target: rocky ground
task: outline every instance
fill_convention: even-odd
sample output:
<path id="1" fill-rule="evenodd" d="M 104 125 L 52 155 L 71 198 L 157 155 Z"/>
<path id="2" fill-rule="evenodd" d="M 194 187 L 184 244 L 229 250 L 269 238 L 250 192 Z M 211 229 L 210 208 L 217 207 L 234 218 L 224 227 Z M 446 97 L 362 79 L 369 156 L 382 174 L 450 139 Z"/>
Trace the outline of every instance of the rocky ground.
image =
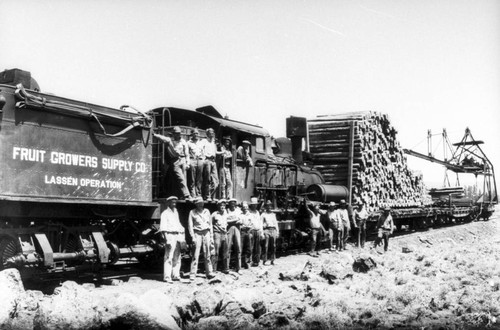
<path id="1" fill-rule="evenodd" d="M 275 266 L 262 266 L 244 270 L 242 274 L 220 275 L 208 282 L 201 273 L 195 282 L 167 284 L 147 276 L 133 276 L 118 280 L 108 280 L 105 285 L 67 281 L 56 287 L 52 294 L 45 294 L 41 291 L 25 289 L 16 270 L 0 271 L 0 329 L 220 329 L 261 329 L 266 328 L 297 329 L 376 328 L 441 329 L 500 328 L 500 222 L 497 215 L 490 221 L 431 230 L 393 238 L 389 252 L 384 254 L 368 247 L 360 250 L 353 247 L 343 252 L 321 253 L 318 258 L 303 254 L 278 258 Z M 360 266 L 376 266 L 364 272 L 352 265 L 361 260 Z M 162 275 L 157 273 L 152 277 L 160 279 Z"/>

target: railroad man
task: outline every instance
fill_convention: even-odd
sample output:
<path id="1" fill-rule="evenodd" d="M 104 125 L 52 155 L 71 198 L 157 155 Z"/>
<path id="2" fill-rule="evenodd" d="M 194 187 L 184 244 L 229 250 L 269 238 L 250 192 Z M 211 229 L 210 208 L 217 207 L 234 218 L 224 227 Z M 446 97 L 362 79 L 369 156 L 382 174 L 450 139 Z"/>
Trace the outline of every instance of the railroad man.
<path id="1" fill-rule="evenodd" d="M 231 253 L 234 248 L 236 255 L 236 266 L 235 268 L 237 273 L 240 274 L 241 264 L 241 253 L 242 249 L 240 228 L 242 221 L 241 217 L 242 211 L 237 205 L 237 200 L 233 198 L 229 200 L 228 204 L 228 208 L 226 210 L 227 214 L 228 236 L 228 263 L 231 259 Z"/>
<path id="2" fill-rule="evenodd" d="M 217 154 L 219 154 L 215 141 L 215 134 L 212 128 L 206 129 L 207 137 L 202 144 L 202 152 L 204 159 L 203 170 L 203 174 L 202 195 L 205 200 L 210 200 L 213 198 L 219 184 L 216 163 L 215 159 Z"/>
<path id="3" fill-rule="evenodd" d="M 168 162 L 169 168 L 171 168 L 175 179 L 182 194 L 183 198 L 187 199 L 191 198 L 187 187 L 186 176 L 186 170 L 188 166 L 189 160 L 189 152 L 187 144 L 181 137 L 181 130 L 179 126 L 175 126 L 173 130 L 174 139 L 167 137 L 160 134 L 153 134 L 157 139 L 171 147 L 173 152 L 169 153 Z"/>
<path id="4" fill-rule="evenodd" d="M 161 231 L 165 240 L 164 271 L 163 279 L 168 283 L 172 283 L 172 280 L 180 280 L 181 252 L 181 245 L 185 244 L 185 231 L 179 220 L 179 215 L 176 208 L 177 197 L 173 196 L 169 196 L 166 201 L 167 208 L 161 213 L 160 228 L 159 230 Z"/>
<path id="5" fill-rule="evenodd" d="M 198 263 L 200 252 L 203 249 L 205 271 L 207 279 L 214 278 L 212 263 L 210 258 L 212 254 L 210 250 L 211 246 L 212 228 L 210 221 L 211 214 L 204 206 L 204 202 L 201 197 L 197 197 L 195 201 L 195 209 L 191 210 L 188 217 L 188 229 L 193 242 L 193 252 L 191 264 L 190 280 L 195 280 L 198 269 Z"/>
<path id="6" fill-rule="evenodd" d="M 215 250 L 212 259 L 212 263 L 214 271 L 220 270 L 224 273 L 228 274 L 228 249 L 227 228 L 227 224 L 226 201 L 222 199 L 217 202 L 218 210 L 212 213 L 211 220 L 212 229 L 214 246 Z M 222 249 L 222 267 L 218 267 L 219 259 L 219 254 Z"/>
<path id="7" fill-rule="evenodd" d="M 369 216 L 368 212 L 366 211 L 364 203 L 360 202 L 359 202 L 357 206 L 358 206 L 357 210 L 354 211 L 354 223 L 353 221 L 354 228 L 357 228 L 357 247 L 359 248 L 363 248 L 366 241 L 366 222 Z"/>
<path id="8" fill-rule="evenodd" d="M 329 204 L 327 212 L 328 224 L 330 251 L 334 250 L 334 243 L 337 250 L 340 251 L 343 249 L 343 223 L 336 206 L 335 202 L 331 201 Z"/>
<path id="9" fill-rule="evenodd" d="M 250 201 L 249 208 L 249 219 L 252 225 L 252 228 L 250 232 L 252 243 L 252 266 L 254 267 L 259 265 L 261 256 L 261 243 L 263 239 L 263 226 L 261 217 L 259 212 L 257 208 L 259 204 L 258 199 L 253 196 Z"/>
<path id="10" fill-rule="evenodd" d="M 346 201 L 342 199 L 340 202 L 340 206 L 338 210 L 339 217 L 341 218 L 343 225 L 343 237 L 342 241 L 343 245 L 343 250 L 346 250 L 347 246 L 347 242 L 351 228 L 350 223 L 350 218 L 348 208 Z"/>
<path id="11" fill-rule="evenodd" d="M 221 167 L 220 179 L 221 197 L 227 199 L 231 199 L 233 194 L 233 185 L 231 176 L 231 172 L 233 161 L 233 154 L 232 150 L 231 143 L 232 142 L 230 137 L 227 136 L 223 138 L 223 145 L 221 149 L 222 162 Z"/>
<path id="12" fill-rule="evenodd" d="M 279 235 L 279 229 L 277 220 L 276 215 L 272 210 L 272 203 L 269 199 L 265 204 L 265 210 L 261 215 L 261 219 L 264 232 L 264 241 L 263 262 L 264 266 L 266 264 L 268 256 L 268 252 L 270 255 L 270 262 L 273 266 L 276 258 L 276 242 Z"/>
<path id="13" fill-rule="evenodd" d="M 304 198 L 304 200 L 309 215 L 310 235 L 310 249 L 309 254 L 315 254 L 313 253 L 319 254 L 319 249 L 320 245 L 319 243 L 321 236 L 321 234 L 325 232 L 325 230 L 320 220 L 322 214 L 326 214 L 326 211 L 320 209 L 319 204 L 312 205 L 308 205 Z"/>
<path id="14" fill-rule="evenodd" d="M 378 218 L 376 229 L 377 227 L 378 234 L 374 244 L 375 249 L 381 242 L 383 239 L 384 245 L 384 252 L 388 252 L 389 238 L 393 233 L 394 228 L 394 224 L 392 216 L 390 213 L 391 209 L 388 207 L 383 208 L 383 214 Z"/>
<path id="15" fill-rule="evenodd" d="M 189 181 L 188 179 L 190 193 L 192 197 L 197 197 L 201 196 L 202 183 L 203 179 L 203 168 L 204 158 L 202 148 L 203 143 L 201 139 L 199 139 L 199 132 L 197 128 L 193 128 L 191 132 L 191 139 L 187 142 L 189 149 L 189 154 L 191 162 L 191 165 L 189 169 Z"/>
<path id="16" fill-rule="evenodd" d="M 248 269 L 251 263 L 252 255 L 253 241 L 252 237 L 251 232 L 253 228 L 253 224 L 251 220 L 251 216 L 249 212 L 249 206 L 247 201 L 242 202 L 241 211 L 242 211 L 240 216 L 241 220 L 241 225 L 240 229 L 241 231 L 242 253 L 242 264 L 243 268 Z"/>
<path id="17" fill-rule="evenodd" d="M 237 158 L 243 160 L 248 167 L 253 167 L 253 161 L 251 157 L 251 151 L 250 153 L 251 143 L 247 140 L 242 140 L 242 145 L 238 147 L 237 152 Z"/>

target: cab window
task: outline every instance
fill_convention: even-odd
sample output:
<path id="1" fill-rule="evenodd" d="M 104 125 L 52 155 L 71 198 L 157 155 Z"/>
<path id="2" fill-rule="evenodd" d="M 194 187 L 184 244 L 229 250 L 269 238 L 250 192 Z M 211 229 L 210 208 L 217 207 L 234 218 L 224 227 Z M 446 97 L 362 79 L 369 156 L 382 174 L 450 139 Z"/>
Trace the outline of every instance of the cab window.
<path id="1" fill-rule="evenodd" d="M 257 153 L 265 153 L 265 143 L 264 138 L 260 137 L 256 137 L 256 142 L 255 149 Z"/>

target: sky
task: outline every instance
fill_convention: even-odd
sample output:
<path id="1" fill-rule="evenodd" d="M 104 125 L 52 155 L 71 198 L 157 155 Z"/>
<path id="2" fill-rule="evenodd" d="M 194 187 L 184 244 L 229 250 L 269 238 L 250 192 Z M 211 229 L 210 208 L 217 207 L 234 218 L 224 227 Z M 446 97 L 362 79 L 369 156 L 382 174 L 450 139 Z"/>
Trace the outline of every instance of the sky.
<path id="1" fill-rule="evenodd" d="M 398 139 L 403 147 L 427 154 L 427 129 L 439 134 L 446 127 L 451 142 L 458 142 L 468 126 L 476 139 L 485 141 L 483 148 L 495 167 L 500 167 L 500 0 L 330 0 L 326 1 L 271 0 L 240 1 L 106 0 L 38 1 L 0 0 L 0 39 L 2 43 L 0 54 L 0 69 L 20 68 L 31 72 L 43 91 L 70 98 L 112 107 L 128 104 L 144 111 L 158 107 L 171 106 L 192 109 L 210 104 L 229 118 L 263 126 L 275 137 L 285 136 L 285 120 L 289 115 L 306 117 L 355 111 L 374 111 L 387 113 L 398 132 Z M 422 172 L 428 185 L 437 186 L 443 182 L 443 168 L 409 157 L 410 168 Z M 438 135 L 433 144 L 438 147 Z"/>

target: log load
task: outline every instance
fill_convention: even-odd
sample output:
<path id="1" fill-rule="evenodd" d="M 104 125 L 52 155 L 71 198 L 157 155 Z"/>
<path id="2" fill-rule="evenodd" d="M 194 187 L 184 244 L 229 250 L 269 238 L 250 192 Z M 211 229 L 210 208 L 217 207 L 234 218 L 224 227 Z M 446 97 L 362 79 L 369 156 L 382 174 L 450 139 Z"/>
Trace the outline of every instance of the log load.
<path id="1" fill-rule="evenodd" d="M 375 112 L 352 112 L 341 114 L 319 116 L 313 119 L 308 119 L 309 147 L 314 165 L 322 174 L 327 184 L 350 186 L 352 191 L 352 202 L 362 202 L 366 204 L 369 210 L 376 210 L 384 206 L 399 207 L 416 207 L 432 203 L 426 192 L 421 174 L 416 174 L 408 168 L 406 158 L 397 138 L 397 131 L 391 124 L 388 115 Z"/>

